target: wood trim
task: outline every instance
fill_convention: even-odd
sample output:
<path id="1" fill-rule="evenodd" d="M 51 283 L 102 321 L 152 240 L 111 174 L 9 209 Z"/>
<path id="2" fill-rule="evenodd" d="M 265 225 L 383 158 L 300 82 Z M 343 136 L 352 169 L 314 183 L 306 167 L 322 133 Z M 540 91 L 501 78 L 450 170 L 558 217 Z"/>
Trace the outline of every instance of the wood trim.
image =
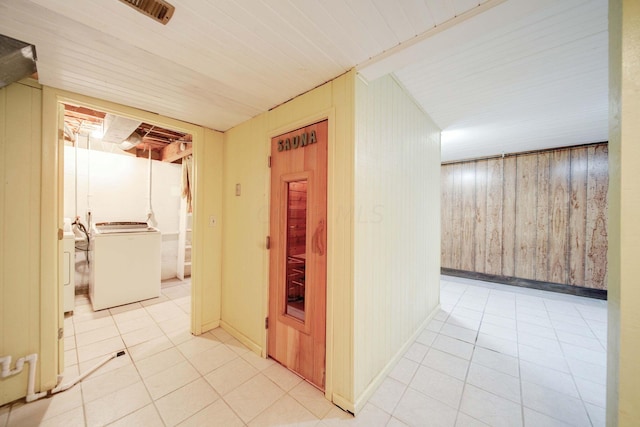
<path id="1" fill-rule="evenodd" d="M 525 288 L 542 290 L 604 300 L 607 300 L 607 291 L 602 289 L 596 289 L 556 283 L 513 277 L 474 272 L 445 268 L 441 268 L 441 274 L 447 276 L 459 277 L 469 279 L 486 281 Z"/>

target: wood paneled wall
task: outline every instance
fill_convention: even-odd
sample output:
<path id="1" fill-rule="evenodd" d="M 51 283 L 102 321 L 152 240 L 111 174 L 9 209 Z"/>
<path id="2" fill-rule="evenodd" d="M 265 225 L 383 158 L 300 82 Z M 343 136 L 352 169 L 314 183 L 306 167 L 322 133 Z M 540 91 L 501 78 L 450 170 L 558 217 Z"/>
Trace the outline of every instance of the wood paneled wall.
<path id="1" fill-rule="evenodd" d="M 607 269 L 607 218 L 608 150 L 606 143 L 583 146 L 441 165 L 442 233 L 441 256 L 442 267 L 459 270 L 600 289 L 606 289 Z"/>

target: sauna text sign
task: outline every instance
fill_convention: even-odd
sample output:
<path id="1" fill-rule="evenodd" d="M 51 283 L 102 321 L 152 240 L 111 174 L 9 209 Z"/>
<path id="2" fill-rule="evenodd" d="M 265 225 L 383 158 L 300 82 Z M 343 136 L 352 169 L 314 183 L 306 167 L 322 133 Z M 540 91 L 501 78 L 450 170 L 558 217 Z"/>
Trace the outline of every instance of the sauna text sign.
<path id="1" fill-rule="evenodd" d="M 284 139 L 280 139 L 278 142 L 278 152 L 286 151 L 303 147 L 317 142 L 316 130 L 312 130 L 309 132 L 303 132 L 299 134 L 292 137 L 288 137 Z"/>

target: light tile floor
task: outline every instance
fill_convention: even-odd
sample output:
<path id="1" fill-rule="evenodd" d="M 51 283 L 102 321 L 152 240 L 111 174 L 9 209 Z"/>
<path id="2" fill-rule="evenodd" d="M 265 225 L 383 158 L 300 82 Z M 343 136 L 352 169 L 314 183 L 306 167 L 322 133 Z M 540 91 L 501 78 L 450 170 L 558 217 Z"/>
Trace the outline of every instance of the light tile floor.
<path id="1" fill-rule="evenodd" d="M 22 426 L 275 426 L 279 425 L 326 426 L 350 425 L 369 426 L 605 426 L 606 302 L 443 276 L 441 282 L 441 309 L 416 340 L 356 418 L 329 403 L 319 391 L 273 361 L 260 358 L 220 328 L 198 337 L 189 334 L 190 287 L 188 282 L 165 282 L 161 298 L 93 313 L 86 297 L 77 297 L 75 314 L 65 319 L 65 375 L 72 378 L 96 365 L 107 354 L 126 348 L 127 355 L 113 359 L 69 391 L 28 404 L 16 403 L 0 407 L 0 427 Z"/>

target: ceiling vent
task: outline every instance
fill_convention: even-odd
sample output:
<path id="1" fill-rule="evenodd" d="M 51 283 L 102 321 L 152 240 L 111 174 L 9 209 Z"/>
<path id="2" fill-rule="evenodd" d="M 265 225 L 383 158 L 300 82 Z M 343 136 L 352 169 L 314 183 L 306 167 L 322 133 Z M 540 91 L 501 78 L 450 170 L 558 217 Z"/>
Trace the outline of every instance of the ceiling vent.
<path id="1" fill-rule="evenodd" d="M 174 6 L 162 0 L 120 0 L 121 2 L 126 4 L 146 15 L 163 24 L 167 24 L 173 15 L 175 8 Z"/>
<path id="2" fill-rule="evenodd" d="M 23 78 L 31 75 L 37 71 L 36 64 L 36 57 L 35 46 L 29 44 L 0 34 L 0 88 L 8 85 Z"/>

